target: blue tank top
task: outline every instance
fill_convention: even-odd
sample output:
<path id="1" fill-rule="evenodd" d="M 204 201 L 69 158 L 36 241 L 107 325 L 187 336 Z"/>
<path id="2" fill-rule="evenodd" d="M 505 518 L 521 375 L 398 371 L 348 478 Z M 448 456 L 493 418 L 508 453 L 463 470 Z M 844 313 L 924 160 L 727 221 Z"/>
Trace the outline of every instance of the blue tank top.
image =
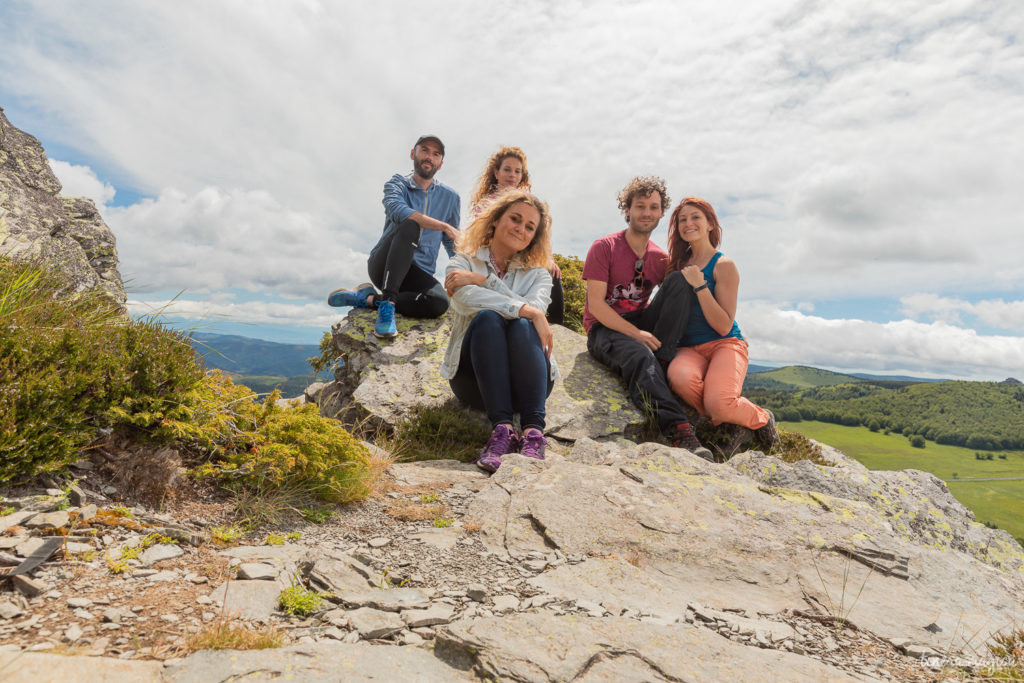
<path id="1" fill-rule="evenodd" d="M 710 326 L 704 315 L 696 294 L 694 294 L 689 320 L 683 336 L 678 346 L 683 347 L 694 346 L 708 342 L 728 338 L 744 339 L 735 320 L 728 334 L 720 335 Z M 723 252 L 717 252 L 702 270 L 709 289 L 713 296 L 715 289 L 715 281 L 713 275 L 714 268 Z"/>

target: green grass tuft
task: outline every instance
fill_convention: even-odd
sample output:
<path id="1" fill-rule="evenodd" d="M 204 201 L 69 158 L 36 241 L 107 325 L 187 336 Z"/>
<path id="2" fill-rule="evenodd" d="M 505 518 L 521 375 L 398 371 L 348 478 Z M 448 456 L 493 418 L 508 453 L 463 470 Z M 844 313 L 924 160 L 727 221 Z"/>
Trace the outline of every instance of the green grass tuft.
<path id="1" fill-rule="evenodd" d="M 490 436 L 490 430 L 482 423 L 474 419 L 463 410 L 450 404 L 438 406 L 421 406 L 413 409 L 408 419 L 398 425 L 395 431 L 395 440 L 399 445 L 400 459 L 410 461 L 434 459 L 444 457 L 469 462 L 475 459 Z"/>

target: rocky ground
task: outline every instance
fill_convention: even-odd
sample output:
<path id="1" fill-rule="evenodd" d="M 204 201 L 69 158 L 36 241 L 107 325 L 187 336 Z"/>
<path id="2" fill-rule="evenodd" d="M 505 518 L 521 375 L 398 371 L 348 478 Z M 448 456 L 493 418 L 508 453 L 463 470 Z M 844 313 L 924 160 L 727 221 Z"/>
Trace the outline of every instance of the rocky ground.
<path id="1" fill-rule="evenodd" d="M 393 465 L 384 491 L 368 501 L 341 509 L 323 525 L 297 520 L 281 528 L 264 528 L 229 545 L 211 539 L 211 528 L 228 523 L 230 506 L 209 492 L 178 500 L 162 512 L 145 507 L 86 471 L 75 489 L 5 491 L 0 520 L 0 560 L 13 566 L 34 552 L 46 537 L 62 537 L 61 547 L 32 573 L 9 580 L 0 595 L 0 677 L 19 681 L 19 666 L 26 678 L 37 660 L 24 658 L 27 652 L 72 655 L 162 662 L 163 669 L 146 669 L 148 673 L 188 679 L 188 667 L 211 662 L 190 657 L 189 637 L 228 616 L 260 628 L 273 628 L 284 634 L 284 644 L 314 648 L 336 642 L 439 652 L 451 664 L 492 636 L 478 633 L 484 627 L 567 618 L 601 629 L 630 624 L 724 645 L 795 656 L 824 665 L 820 672 L 844 673 L 856 679 L 935 680 L 951 671 L 921 657 L 935 653 L 905 648 L 840 621 L 801 611 L 759 615 L 756 610 L 725 611 L 694 603 L 681 612 L 634 609 L 548 594 L 530 580 L 561 566 L 583 563 L 588 557 L 565 555 L 557 547 L 516 557 L 489 549 L 480 536 L 480 523 L 467 513 L 474 496 L 487 482 L 487 475 L 453 461 Z M 310 616 L 291 616 L 281 611 L 277 596 L 292 584 L 331 594 Z M 503 673 L 520 680 L 555 680 L 551 668 L 535 678 L 510 669 Z M 565 674 L 568 681 L 596 671 L 589 664 Z M 642 562 L 638 557 L 609 558 L 626 564 Z"/>

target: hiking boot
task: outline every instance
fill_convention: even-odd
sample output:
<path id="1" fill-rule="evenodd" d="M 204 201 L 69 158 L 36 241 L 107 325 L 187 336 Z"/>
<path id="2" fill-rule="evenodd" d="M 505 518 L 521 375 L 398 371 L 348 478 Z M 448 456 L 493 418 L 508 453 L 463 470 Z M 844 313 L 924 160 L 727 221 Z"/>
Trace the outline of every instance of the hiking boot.
<path id="1" fill-rule="evenodd" d="M 331 292 L 328 297 L 328 304 L 333 307 L 347 307 L 368 308 L 373 305 L 368 302 L 368 298 L 377 292 L 371 283 L 362 283 L 354 289 L 340 288 Z"/>
<path id="2" fill-rule="evenodd" d="M 754 430 L 754 434 L 758 441 L 764 446 L 766 454 L 771 452 L 773 448 L 777 448 L 781 447 L 781 439 L 776 425 L 774 416 L 772 412 L 766 410 L 770 420 L 764 425 Z"/>
<path id="3" fill-rule="evenodd" d="M 383 300 L 378 303 L 378 309 L 377 317 L 374 329 L 374 334 L 380 338 L 393 338 L 397 336 L 397 329 L 395 321 L 395 307 L 394 303 L 388 300 Z"/>
<path id="4" fill-rule="evenodd" d="M 673 430 L 668 436 L 670 442 L 673 447 L 686 449 L 704 459 L 710 462 L 715 462 L 714 456 L 710 450 L 702 446 L 699 440 L 698 440 L 690 423 L 677 423 Z"/>
<path id="5" fill-rule="evenodd" d="M 505 424 L 498 424 L 494 429 L 483 451 L 474 463 L 480 468 L 489 472 L 495 472 L 500 466 L 504 455 L 518 450 L 520 440 L 511 427 Z"/>
<path id="6" fill-rule="evenodd" d="M 545 453 L 547 442 L 540 430 L 536 428 L 529 428 L 523 433 L 520 452 L 523 456 L 541 460 L 545 459 Z"/>

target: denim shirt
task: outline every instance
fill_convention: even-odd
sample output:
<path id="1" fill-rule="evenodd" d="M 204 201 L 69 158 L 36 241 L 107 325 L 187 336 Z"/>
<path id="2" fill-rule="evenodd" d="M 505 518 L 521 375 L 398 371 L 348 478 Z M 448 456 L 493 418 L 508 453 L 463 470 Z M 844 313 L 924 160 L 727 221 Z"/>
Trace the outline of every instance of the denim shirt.
<path id="1" fill-rule="evenodd" d="M 433 181 L 426 191 L 414 181 L 412 172 L 406 175 L 395 174 L 384 186 L 383 204 L 386 218 L 381 238 L 371 251 L 371 256 L 380 249 L 381 245 L 397 225 L 408 219 L 415 211 L 457 227 L 460 220 L 460 198 L 455 191 L 437 181 Z M 441 231 L 421 228 L 417 247 L 413 256 L 413 263 L 432 276 L 435 270 L 439 246 L 443 243 L 449 257 L 454 255 L 454 242 Z"/>
<path id="2" fill-rule="evenodd" d="M 511 262 L 504 278 L 499 278 L 490 261 L 490 247 L 481 247 L 473 257 L 459 252 L 449 262 L 446 268 L 446 274 L 456 270 L 466 270 L 486 276 L 485 282 L 480 285 L 465 285 L 459 288 L 450 299 L 450 309 L 452 324 L 448 348 L 439 374 L 445 379 L 454 379 L 458 369 L 465 333 L 476 314 L 482 310 L 493 310 L 506 319 L 518 319 L 518 312 L 523 305 L 529 305 L 544 311 L 549 306 L 552 281 L 550 273 L 544 267 L 529 267 L 515 261 Z M 552 381 L 560 376 L 553 355 L 550 359 Z"/>

